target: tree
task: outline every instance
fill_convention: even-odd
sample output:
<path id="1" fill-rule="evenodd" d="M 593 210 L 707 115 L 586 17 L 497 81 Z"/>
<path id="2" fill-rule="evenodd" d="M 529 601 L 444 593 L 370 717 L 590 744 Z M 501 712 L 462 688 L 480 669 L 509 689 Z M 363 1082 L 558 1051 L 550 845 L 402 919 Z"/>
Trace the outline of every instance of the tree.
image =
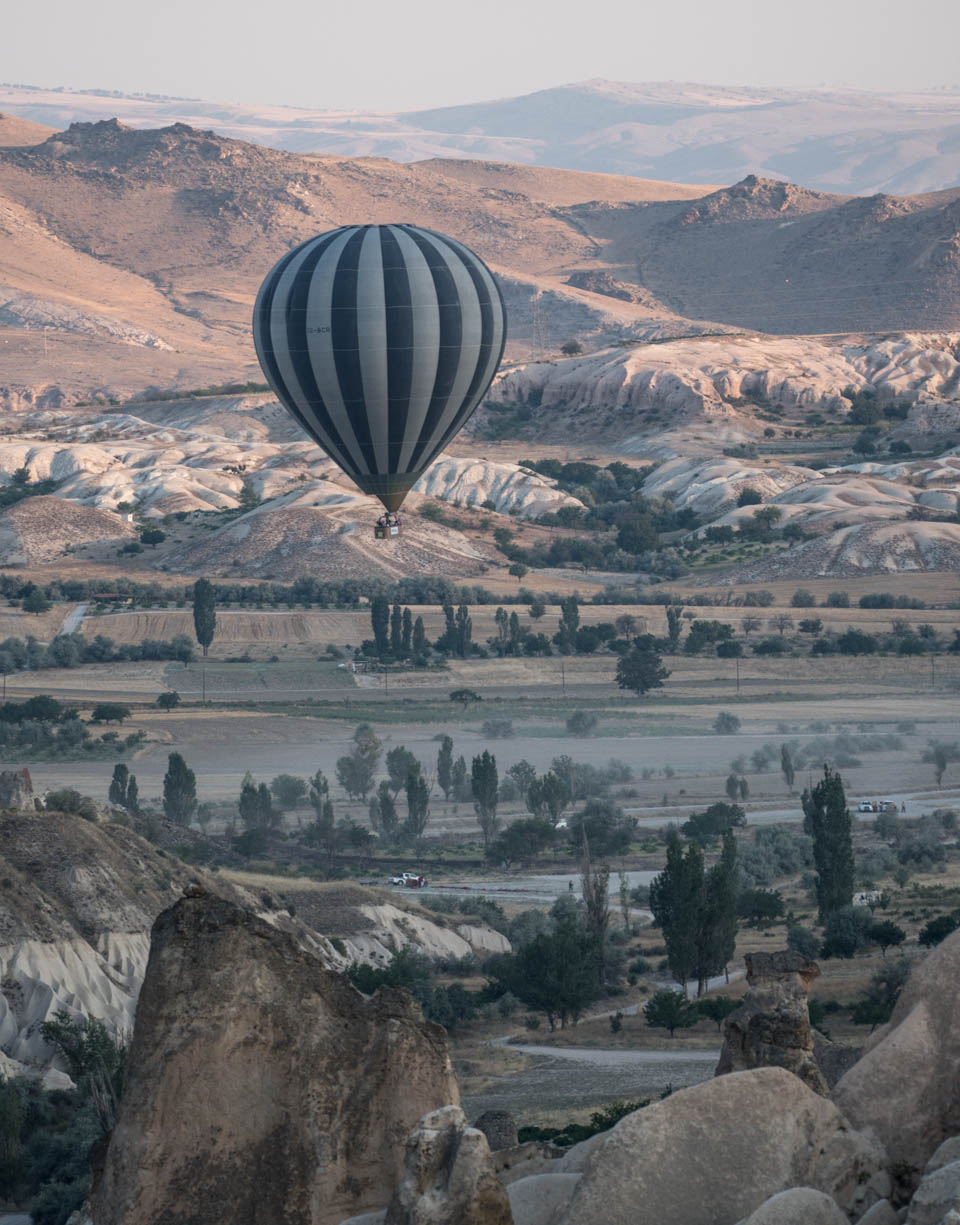
<path id="1" fill-rule="evenodd" d="M 677 654 L 682 628 L 682 619 L 683 605 L 668 605 L 665 610 L 667 623 L 668 654 Z"/>
<path id="2" fill-rule="evenodd" d="M 929 920 L 918 934 L 918 943 L 924 947 L 933 947 L 940 943 L 960 926 L 960 911 L 955 911 L 951 913 Z"/>
<path id="3" fill-rule="evenodd" d="M 168 766 L 163 782 L 163 809 L 167 818 L 177 824 L 187 826 L 196 810 L 197 804 L 196 778 L 194 772 L 188 768 L 181 754 L 175 751 L 168 756 Z"/>
<path id="4" fill-rule="evenodd" d="M 414 656 L 419 659 L 425 655 L 427 648 L 425 629 L 422 616 L 418 616 L 413 624 L 412 641 L 412 647 Z"/>
<path id="5" fill-rule="evenodd" d="M 806 618 L 800 620 L 798 626 L 800 632 L 813 636 L 817 636 L 821 634 L 823 627 L 822 619 L 818 618 Z"/>
<path id="6" fill-rule="evenodd" d="M 404 746 L 400 745 L 388 751 L 385 758 L 385 763 L 391 788 L 395 798 L 404 787 L 405 787 L 409 774 L 420 769 L 420 763 L 416 756 Z"/>
<path id="7" fill-rule="evenodd" d="M 526 785 L 525 798 L 527 809 L 536 816 L 547 817 L 555 827 L 561 815 L 571 801 L 571 789 L 568 782 L 553 771 L 549 771 L 539 778 L 535 777 Z"/>
<path id="8" fill-rule="evenodd" d="M 897 924 L 891 920 L 882 920 L 874 923 L 869 930 L 869 939 L 881 948 L 881 953 L 884 958 L 888 948 L 900 945 L 906 938 L 906 932 Z"/>
<path id="9" fill-rule="evenodd" d="M 716 802 L 703 812 L 693 812 L 682 827 L 683 835 L 704 846 L 723 836 L 728 830 L 747 825 L 744 809 L 735 803 Z"/>
<path id="10" fill-rule="evenodd" d="M 795 779 L 795 769 L 794 764 L 790 750 L 787 744 L 781 745 L 781 770 L 785 780 L 788 790 L 792 790 Z"/>
<path id="11" fill-rule="evenodd" d="M 388 780 L 381 780 L 377 792 L 370 802 L 369 813 L 373 827 L 381 832 L 389 842 L 395 839 L 398 827 L 398 820 L 395 801 Z"/>
<path id="12" fill-rule="evenodd" d="M 662 687 L 664 680 L 669 677 L 670 671 L 663 667 L 661 656 L 652 648 L 638 648 L 634 647 L 628 654 L 621 657 L 616 668 L 616 678 L 619 688 L 633 691 L 639 698 L 652 689 Z"/>
<path id="13" fill-rule="evenodd" d="M 760 888 L 751 888 L 740 891 L 737 900 L 737 915 L 753 925 L 763 928 L 783 917 L 785 909 L 782 896 L 779 891 Z"/>
<path id="14" fill-rule="evenodd" d="M 124 720 L 131 716 L 131 709 L 119 703 L 99 703 L 93 707 L 91 718 L 94 723 L 104 723 L 115 722 L 122 724 Z"/>
<path id="15" fill-rule="evenodd" d="M 722 735 L 731 735 L 739 732 L 741 725 L 741 720 L 735 715 L 729 712 L 723 711 L 718 714 L 713 723 L 713 729 L 715 733 Z"/>
<path id="16" fill-rule="evenodd" d="M 160 693 L 156 700 L 156 705 L 160 708 L 168 711 L 173 709 L 180 704 L 181 698 L 178 692 L 170 690 Z"/>
<path id="17" fill-rule="evenodd" d="M 466 603 L 461 603 L 457 610 L 455 621 L 455 654 L 461 658 L 466 658 L 470 650 L 472 635 L 472 620 L 469 615 Z"/>
<path id="18" fill-rule="evenodd" d="M 480 695 L 473 690 L 468 688 L 461 688 L 451 692 L 449 696 L 451 701 L 457 701 L 461 703 L 465 710 L 470 704 L 482 700 Z"/>
<path id="19" fill-rule="evenodd" d="M 570 825 L 570 841 L 574 848 L 581 847 L 585 835 L 596 854 L 602 858 L 625 854 L 629 849 L 636 819 L 627 818 L 621 809 L 609 800 L 594 799 L 572 818 Z"/>
<path id="20" fill-rule="evenodd" d="M 599 721 L 596 715 L 581 710 L 573 712 L 566 720 L 566 730 L 572 735 L 578 737 L 586 737 L 592 735 Z"/>
<path id="21" fill-rule="evenodd" d="M 747 615 L 741 621 L 741 628 L 745 636 L 749 636 L 751 633 L 760 629 L 762 623 L 760 618 L 754 615 Z"/>
<path id="22" fill-rule="evenodd" d="M 950 763 L 960 760 L 960 744 L 954 742 L 930 741 L 928 747 L 923 753 L 921 760 L 925 763 L 933 764 L 936 785 L 940 786 L 945 770 Z"/>
<path id="23" fill-rule="evenodd" d="M 517 578 L 518 582 L 522 580 L 529 572 L 529 568 L 524 563 L 514 562 L 508 568 L 508 573 L 512 576 Z"/>
<path id="24" fill-rule="evenodd" d="M 491 842 L 486 851 L 486 857 L 494 863 L 504 863 L 509 866 L 514 863 L 529 864 L 538 854 L 552 845 L 556 836 L 556 830 L 548 820 L 538 817 L 528 817 L 512 822 Z"/>
<path id="25" fill-rule="evenodd" d="M 787 948 L 798 953 L 810 960 L 815 959 L 820 953 L 821 941 L 813 930 L 799 925 L 789 926 L 787 933 Z"/>
<path id="26" fill-rule="evenodd" d="M 583 353 L 583 346 L 577 339 L 570 339 L 563 344 L 561 351 L 564 356 L 570 357 L 578 355 Z"/>
<path id="27" fill-rule="evenodd" d="M 724 1019 L 740 1007 L 741 1001 L 723 995 L 704 998 L 698 1001 L 694 1006 L 698 1014 L 706 1017 L 715 1023 L 719 1033 Z"/>
<path id="28" fill-rule="evenodd" d="M 726 779 L 725 790 L 731 803 L 735 802 L 739 795 L 739 778 L 735 773 L 731 773 Z"/>
<path id="29" fill-rule="evenodd" d="M 801 800 L 804 813 L 804 831 L 813 838 L 814 863 L 817 870 L 816 889 L 820 920 L 824 920 L 829 914 L 851 905 L 854 891 L 854 861 L 852 845 L 852 821 L 846 802 L 842 779 L 838 772 L 825 765 L 823 779 L 811 790 L 805 790 Z"/>
<path id="30" fill-rule="evenodd" d="M 365 799 L 373 784 L 374 776 L 380 756 L 381 744 L 369 724 L 364 723 L 357 726 L 353 735 L 353 744 L 350 753 L 339 758 L 336 764 L 336 770 L 338 781 L 351 798 Z"/>
<path id="31" fill-rule="evenodd" d="M 777 629 L 782 639 L 787 629 L 792 629 L 794 626 L 794 619 L 788 614 L 782 612 L 775 615 L 768 620 L 768 627 Z"/>
<path id="32" fill-rule="evenodd" d="M 421 853 L 423 837 L 429 818 L 429 787 L 423 776 L 418 761 L 415 766 L 411 768 L 406 779 L 406 794 L 408 813 L 404 829 L 406 836 L 414 846 L 417 854 Z"/>
<path id="33" fill-rule="evenodd" d="M 460 755 L 453 764 L 452 777 L 452 788 L 455 802 L 465 801 L 471 797 L 467 766 L 464 756 Z"/>
<path id="34" fill-rule="evenodd" d="M 154 547 L 158 544 L 162 543 L 166 538 L 166 533 L 159 529 L 154 527 L 149 527 L 142 530 L 139 537 L 141 543 Z"/>
<path id="35" fill-rule="evenodd" d="M 762 503 L 762 494 L 755 488 L 748 486 L 744 486 L 740 491 L 736 503 L 738 508 L 754 505 L 758 505 Z"/>
<path id="36" fill-rule="evenodd" d="M 395 655 L 400 655 L 402 648 L 402 612 L 399 603 L 394 603 L 390 617 L 390 651 Z"/>
<path id="37" fill-rule="evenodd" d="M 315 820 L 307 830 L 304 839 L 308 844 L 318 845 L 326 851 L 328 858 L 332 858 L 336 848 L 336 831 L 333 805 L 329 795 L 329 783 L 322 771 L 318 770 L 310 779 L 309 800 L 315 812 Z"/>
<path id="38" fill-rule="evenodd" d="M 634 555 L 650 552 L 656 549 L 659 541 L 659 536 L 654 518 L 649 514 L 635 514 L 623 521 L 617 529 L 617 546 L 625 552 Z"/>
<path id="39" fill-rule="evenodd" d="M 132 811 L 136 811 L 137 803 L 137 787 L 135 776 L 131 775 L 126 765 L 120 763 L 114 767 L 113 773 L 108 792 L 109 802 L 114 805 Z M 131 783 L 132 785 L 132 804 L 131 801 Z"/>
<path id="40" fill-rule="evenodd" d="M 824 940 L 821 952 L 823 958 L 853 958 L 858 951 L 870 942 L 869 930 L 872 924 L 872 916 L 867 908 L 848 905 L 831 912 L 827 917 L 824 927 Z"/>
<path id="41" fill-rule="evenodd" d="M 584 830 L 581 845 L 581 881 L 586 923 L 595 946 L 598 982 L 601 987 L 605 979 L 605 953 L 609 921 L 609 869 L 605 864 L 595 868 L 591 863 L 588 838 Z"/>
<path id="42" fill-rule="evenodd" d="M 696 1023 L 697 1011 L 691 1006 L 682 992 L 667 988 L 661 988 L 654 993 L 649 1000 L 644 1003 L 643 1010 L 647 1024 L 652 1027 L 668 1029 L 671 1039 L 678 1028 L 687 1028 Z"/>
<path id="43" fill-rule="evenodd" d="M 307 784 L 304 779 L 287 773 L 283 773 L 274 777 L 270 784 L 270 790 L 281 809 L 290 809 L 297 808 L 307 797 Z"/>
<path id="44" fill-rule="evenodd" d="M 22 607 L 25 612 L 39 616 L 39 615 L 48 611 L 52 606 L 52 602 L 47 598 L 39 587 L 35 587 L 22 599 Z"/>
<path id="45" fill-rule="evenodd" d="M 385 596 L 378 595 L 371 598 L 370 607 L 371 626 L 377 655 L 382 656 L 388 652 L 390 643 L 389 635 L 390 623 L 390 609 L 389 602 Z"/>
<path id="46" fill-rule="evenodd" d="M 412 650 L 413 626 L 412 615 L 408 607 L 404 607 L 402 615 L 401 642 L 401 650 L 404 655 L 408 655 Z"/>
<path id="47" fill-rule="evenodd" d="M 437 781 L 444 795 L 444 799 L 448 801 L 453 787 L 453 739 L 445 734 L 442 739 L 437 759 Z"/>
<path id="48" fill-rule="evenodd" d="M 546 611 L 546 604 L 540 597 L 536 597 L 531 602 L 529 608 L 529 615 L 532 620 L 537 621 L 545 615 Z"/>
<path id="49" fill-rule="evenodd" d="M 471 773 L 471 788 L 475 810 L 482 833 L 485 847 L 496 832 L 499 781 L 495 757 L 484 749 L 482 754 L 473 758 Z"/>
<path id="50" fill-rule="evenodd" d="M 519 949 L 516 954 L 498 958 L 493 968 L 493 977 L 530 1009 L 545 1012 L 552 1030 L 559 1020 L 562 1029 L 571 1020 L 575 1021 L 597 997 L 599 988 L 595 961 L 596 950 L 573 910 L 556 917 L 552 932 L 539 934 Z"/>
<path id="51" fill-rule="evenodd" d="M 216 627 L 216 606 L 213 585 L 206 579 L 198 579 L 194 585 L 192 610 L 197 642 L 202 646 L 204 658 L 208 653 L 208 649 L 214 638 Z"/>
<path id="52" fill-rule="evenodd" d="M 721 859 L 708 873 L 704 871 L 703 850 L 695 843 L 684 847 L 674 830 L 667 838 L 667 867 L 651 882 L 650 905 L 656 921 L 663 931 L 669 967 L 674 978 L 686 991 L 686 983 L 692 979 L 698 982 L 698 995 L 702 994 L 708 978 L 724 969 L 732 955 L 736 929 L 737 872 L 736 846 L 732 830 L 725 832 Z"/>

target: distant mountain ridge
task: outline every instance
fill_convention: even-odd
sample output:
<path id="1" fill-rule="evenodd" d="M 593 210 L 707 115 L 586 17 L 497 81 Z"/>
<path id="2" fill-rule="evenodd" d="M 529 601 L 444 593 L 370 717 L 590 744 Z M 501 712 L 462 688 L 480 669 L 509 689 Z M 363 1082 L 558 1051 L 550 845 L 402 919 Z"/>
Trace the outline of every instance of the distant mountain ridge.
<path id="1" fill-rule="evenodd" d="M 414 161 L 432 157 L 466 157 L 693 183 L 732 182 L 753 173 L 840 194 L 916 194 L 960 185 L 960 91 L 870 91 L 838 88 L 796 89 L 720 86 L 673 82 L 629 83 L 594 80 L 563 85 L 517 97 L 405 112 L 338 111 L 119 94 L 104 90 L 84 92 L 0 85 L 0 110 L 53 127 L 113 117 L 135 127 L 155 127 L 180 122 L 292 152 Z"/>

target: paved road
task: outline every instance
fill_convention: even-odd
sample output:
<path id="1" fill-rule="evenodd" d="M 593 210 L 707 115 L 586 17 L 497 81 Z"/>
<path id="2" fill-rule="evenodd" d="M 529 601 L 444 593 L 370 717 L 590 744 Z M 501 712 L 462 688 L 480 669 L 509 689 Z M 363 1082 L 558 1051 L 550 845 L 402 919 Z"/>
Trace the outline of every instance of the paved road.
<path id="1" fill-rule="evenodd" d="M 0 1225 L 32 1225 L 32 1217 L 26 1214 L 0 1214 Z"/>
<path id="2" fill-rule="evenodd" d="M 520 1044 L 510 1042 L 510 1048 L 527 1054 L 543 1056 L 596 1066 L 611 1067 L 640 1064 L 689 1063 L 715 1065 L 719 1057 L 719 1050 L 700 1050 L 680 1049 L 676 1051 L 662 1050 L 616 1049 L 565 1047 L 531 1044 Z"/>

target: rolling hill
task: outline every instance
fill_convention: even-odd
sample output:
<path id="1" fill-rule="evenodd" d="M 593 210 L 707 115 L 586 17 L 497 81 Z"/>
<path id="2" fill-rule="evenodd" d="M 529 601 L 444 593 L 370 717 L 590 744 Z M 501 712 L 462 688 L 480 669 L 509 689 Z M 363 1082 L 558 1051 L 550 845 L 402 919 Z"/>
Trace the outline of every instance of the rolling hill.
<path id="1" fill-rule="evenodd" d="M 115 91 L 75 91 L 0 85 L 0 109 L 60 128 L 76 121 L 93 121 L 117 116 L 131 126 L 152 127 L 181 122 L 293 152 L 414 161 L 438 157 L 464 157 L 709 184 L 735 181 L 751 173 L 803 182 L 821 190 L 844 193 L 918 193 L 960 184 L 960 91 L 873 91 L 838 88 L 796 89 L 720 86 L 678 82 L 630 83 L 590 79 L 521 96 L 405 113 L 334 111 L 163 97 L 125 96 Z"/>

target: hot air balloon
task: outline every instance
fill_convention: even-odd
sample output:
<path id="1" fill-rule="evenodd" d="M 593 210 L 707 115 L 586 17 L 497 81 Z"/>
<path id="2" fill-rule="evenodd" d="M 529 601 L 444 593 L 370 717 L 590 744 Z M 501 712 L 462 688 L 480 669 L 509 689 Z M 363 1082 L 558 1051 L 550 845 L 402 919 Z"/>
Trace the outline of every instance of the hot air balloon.
<path id="1" fill-rule="evenodd" d="M 400 528 L 397 513 L 407 493 L 481 402 L 498 368 L 507 335 L 503 298 L 489 269 L 473 252 L 455 239 L 410 224 L 345 226 L 310 239 L 284 256 L 264 279 L 254 308 L 253 333 L 260 364 L 280 402 L 362 491 L 378 498 L 386 510 L 376 535 L 389 523 L 393 535 Z"/>

